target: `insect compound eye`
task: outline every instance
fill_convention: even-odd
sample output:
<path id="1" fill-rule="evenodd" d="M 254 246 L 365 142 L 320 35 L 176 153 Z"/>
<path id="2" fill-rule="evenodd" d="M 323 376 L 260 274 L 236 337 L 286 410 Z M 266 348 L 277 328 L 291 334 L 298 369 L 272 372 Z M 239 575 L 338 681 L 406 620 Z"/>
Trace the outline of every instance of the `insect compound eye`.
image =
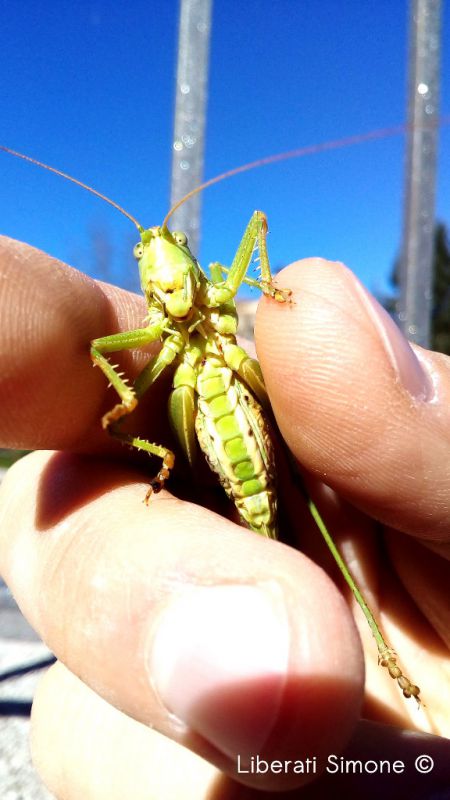
<path id="1" fill-rule="evenodd" d="M 139 242 L 134 246 L 133 251 L 133 255 L 136 260 L 140 260 L 142 258 L 144 251 L 144 247 L 142 242 Z"/>
<path id="2" fill-rule="evenodd" d="M 185 233 L 178 231 L 176 231 L 172 233 L 172 235 L 175 240 L 179 245 L 186 246 L 187 244 L 187 237 Z"/>

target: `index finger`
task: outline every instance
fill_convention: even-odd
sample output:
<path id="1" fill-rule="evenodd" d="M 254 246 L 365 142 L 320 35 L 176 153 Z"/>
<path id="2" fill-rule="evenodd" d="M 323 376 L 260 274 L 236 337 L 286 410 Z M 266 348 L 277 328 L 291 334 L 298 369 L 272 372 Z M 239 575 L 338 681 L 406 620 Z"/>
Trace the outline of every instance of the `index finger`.
<path id="1" fill-rule="evenodd" d="M 145 315 L 145 302 L 136 295 L 96 281 L 29 246 L 0 236 L 0 315 L 1 325 L 0 348 L 0 404 L 2 411 L 0 418 L 0 441 L 4 447 L 31 449 L 45 448 L 58 449 L 86 449 L 86 442 L 108 440 L 102 433 L 99 420 L 107 389 L 106 382 L 99 370 L 93 370 L 89 355 L 89 342 L 95 337 L 116 331 L 140 326 Z M 132 358 L 127 363 L 133 373 Z"/>

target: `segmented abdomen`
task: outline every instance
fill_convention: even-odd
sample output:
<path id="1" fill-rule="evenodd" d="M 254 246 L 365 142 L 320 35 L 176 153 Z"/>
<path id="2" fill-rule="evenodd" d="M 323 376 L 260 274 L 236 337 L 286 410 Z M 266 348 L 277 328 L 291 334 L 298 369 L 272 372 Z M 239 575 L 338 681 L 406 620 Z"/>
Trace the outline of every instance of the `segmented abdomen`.
<path id="1" fill-rule="evenodd" d="M 225 364 L 221 357 L 208 357 L 207 361 L 199 370 L 197 380 L 198 404 L 195 426 L 199 442 L 211 468 L 218 476 L 225 490 L 235 503 L 241 516 L 251 529 L 272 538 L 277 537 L 276 522 L 275 462 L 269 429 L 261 407 L 247 388 Z"/>

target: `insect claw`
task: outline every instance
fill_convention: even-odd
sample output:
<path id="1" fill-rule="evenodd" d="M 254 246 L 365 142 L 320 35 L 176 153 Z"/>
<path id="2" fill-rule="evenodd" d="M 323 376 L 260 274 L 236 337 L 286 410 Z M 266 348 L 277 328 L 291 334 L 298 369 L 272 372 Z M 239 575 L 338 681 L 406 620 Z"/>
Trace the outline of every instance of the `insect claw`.
<path id="1" fill-rule="evenodd" d="M 156 478 L 151 481 L 149 488 L 144 499 L 145 504 L 148 505 L 152 494 L 156 494 L 160 492 L 164 485 L 164 481 L 159 480 L 157 476 Z"/>

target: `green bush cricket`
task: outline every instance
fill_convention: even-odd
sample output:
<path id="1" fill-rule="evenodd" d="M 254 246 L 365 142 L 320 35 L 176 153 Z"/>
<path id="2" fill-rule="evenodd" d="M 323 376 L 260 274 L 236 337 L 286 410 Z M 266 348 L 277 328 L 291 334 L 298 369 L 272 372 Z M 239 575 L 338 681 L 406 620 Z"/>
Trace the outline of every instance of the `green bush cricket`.
<path id="1" fill-rule="evenodd" d="M 161 466 L 146 495 L 146 501 L 163 487 L 175 462 L 174 453 L 166 447 L 121 431 L 121 421 L 135 409 L 141 397 L 170 364 L 175 368 L 168 404 L 170 422 L 189 464 L 193 467 L 197 442 L 226 492 L 235 504 L 243 522 L 253 531 L 274 539 L 278 537 L 275 457 L 268 420 L 270 406 L 259 364 L 236 343 L 238 320 L 234 298 L 243 281 L 258 288 L 275 302 L 289 304 L 291 290 L 278 288 L 273 284 L 266 245 L 267 223 L 263 212 L 254 211 L 229 269 L 218 263 L 211 264 L 209 280 L 190 250 L 184 233 L 169 230 L 167 223 L 174 210 L 195 193 L 225 177 L 280 157 L 276 156 L 232 170 L 197 187 L 172 208 L 161 225 L 146 229 L 115 202 L 67 174 L 23 154 L 0 145 L 1 150 L 51 171 L 89 191 L 109 203 L 132 221 L 139 231 L 140 240 L 134 249 L 148 311 L 144 326 L 135 330 L 104 336 L 91 342 L 91 357 L 117 392 L 120 400 L 102 419 L 103 428 L 119 440 L 161 458 Z M 379 662 L 397 682 L 406 698 L 414 697 L 420 705 L 420 690 L 401 671 L 394 652 L 386 643 L 373 615 L 347 567 L 312 500 L 307 497 L 309 509 L 348 585 L 361 608 L 377 643 Z M 132 385 L 108 359 L 107 354 L 126 349 L 140 348 L 159 339 L 162 348 L 147 364 Z M 246 277 L 256 249 L 259 253 L 261 278 L 257 280 Z M 291 151 L 286 157 L 295 157 L 304 151 Z"/>

